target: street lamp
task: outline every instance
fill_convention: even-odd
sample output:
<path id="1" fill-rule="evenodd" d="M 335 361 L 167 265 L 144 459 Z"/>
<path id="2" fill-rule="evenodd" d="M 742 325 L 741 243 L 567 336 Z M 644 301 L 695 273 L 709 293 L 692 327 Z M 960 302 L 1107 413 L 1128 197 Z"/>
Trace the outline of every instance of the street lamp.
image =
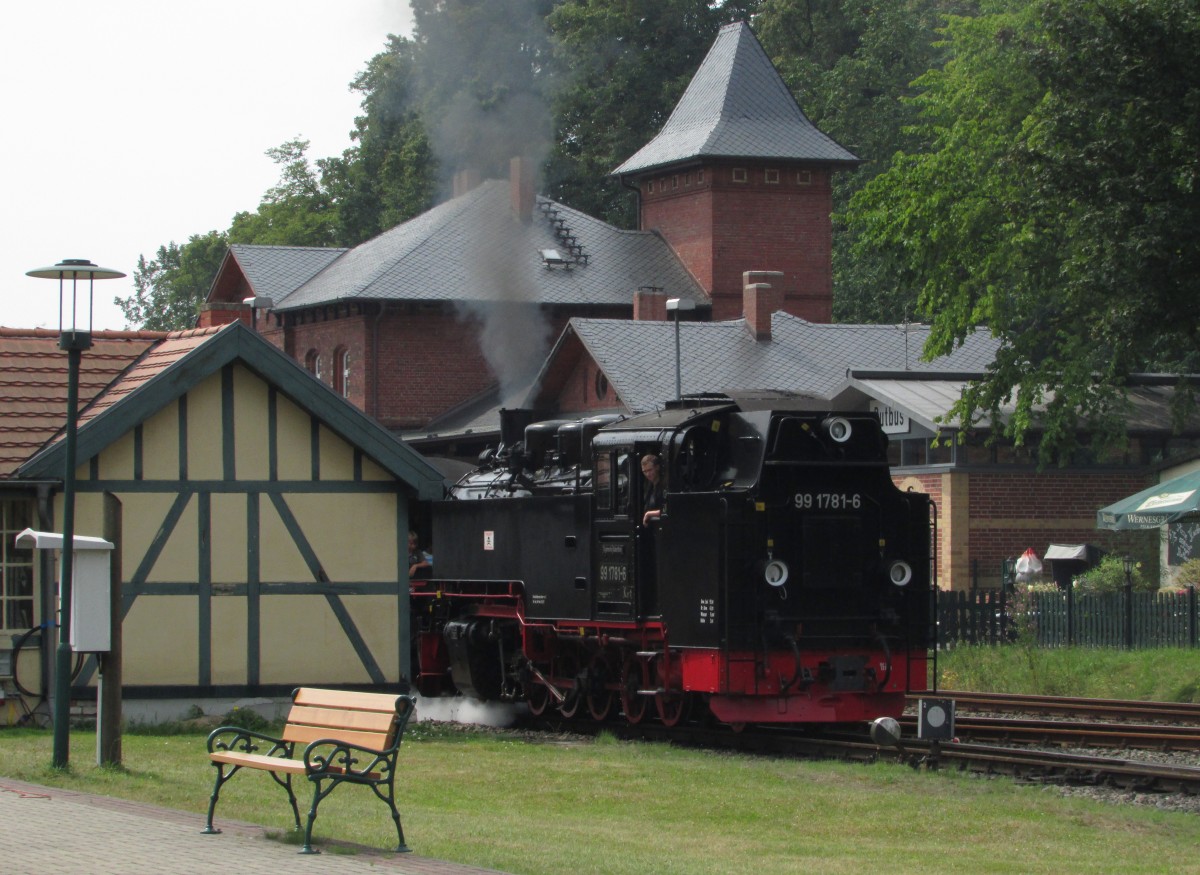
<path id="1" fill-rule="evenodd" d="M 1125 577 L 1124 589 L 1125 639 L 1124 643 L 1127 649 L 1133 649 L 1133 621 L 1132 598 L 1133 585 L 1132 574 L 1135 567 L 1135 559 L 1131 556 L 1127 555 L 1122 558 Z"/>
<path id="2" fill-rule="evenodd" d="M 68 353 L 67 417 L 65 437 L 65 460 L 63 483 L 63 536 L 60 571 L 60 609 L 54 678 L 54 729 L 52 766 L 65 769 L 69 761 L 69 728 L 71 651 L 66 630 L 70 629 L 74 541 L 75 481 L 79 375 L 82 353 L 92 346 L 93 289 L 95 280 L 119 278 L 127 275 L 119 271 L 100 267 L 85 259 L 65 259 L 58 264 L 28 271 L 27 276 L 59 280 L 59 348 Z M 87 307 L 86 330 L 82 325 L 80 280 L 87 281 Z"/>
<path id="3" fill-rule="evenodd" d="M 691 311 L 695 309 L 695 303 L 691 299 L 675 298 L 669 298 L 666 302 L 666 311 L 674 313 L 675 334 L 675 388 L 676 400 L 681 400 L 680 330 L 679 325 L 681 311 Z"/>

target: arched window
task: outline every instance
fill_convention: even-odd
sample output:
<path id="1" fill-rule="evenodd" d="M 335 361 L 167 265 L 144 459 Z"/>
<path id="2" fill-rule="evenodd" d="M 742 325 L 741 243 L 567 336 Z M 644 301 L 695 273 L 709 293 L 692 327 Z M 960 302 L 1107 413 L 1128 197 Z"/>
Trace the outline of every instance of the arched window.
<path id="1" fill-rule="evenodd" d="M 305 356 L 305 368 L 314 376 L 319 380 L 323 380 L 322 363 L 318 351 L 314 349 L 310 349 Z"/>
<path id="2" fill-rule="evenodd" d="M 351 369 L 351 356 L 349 350 L 344 348 L 336 351 L 334 355 L 334 370 L 335 390 L 344 397 L 349 397 Z"/>

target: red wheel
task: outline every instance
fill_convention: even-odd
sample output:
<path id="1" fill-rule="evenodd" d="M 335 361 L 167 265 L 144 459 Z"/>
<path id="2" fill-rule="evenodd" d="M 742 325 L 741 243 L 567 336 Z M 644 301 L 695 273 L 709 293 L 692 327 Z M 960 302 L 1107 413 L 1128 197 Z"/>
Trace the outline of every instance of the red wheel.
<path id="1" fill-rule="evenodd" d="M 545 712 L 550 700 L 550 693 L 548 688 L 543 684 L 535 680 L 531 680 L 526 692 L 526 697 L 531 713 L 535 716 L 542 716 Z"/>
<path id="2" fill-rule="evenodd" d="M 628 656 L 625 661 L 622 668 L 620 699 L 626 721 L 633 725 L 639 724 L 644 718 L 647 706 L 646 697 L 639 694 L 639 690 L 647 688 L 649 678 L 648 665 L 635 656 Z"/>
<path id="3" fill-rule="evenodd" d="M 687 693 L 667 692 L 656 695 L 655 700 L 660 719 L 665 726 L 674 727 L 686 719 L 690 710 L 690 700 Z"/>
<path id="4" fill-rule="evenodd" d="M 655 697 L 656 708 L 663 724 L 669 727 L 675 726 L 685 719 L 689 710 L 690 698 L 682 688 L 682 668 L 678 657 L 673 659 L 668 653 L 658 656 L 655 662 L 658 692 Z"/>
<path id="5" fill-rule="evenodd" d="M 602 722 L 611 715 L 615 699 L 615 695 L 611 682 L 615 673 L 609 659 L 602 653 L 597 653 L 592 659 L 589 665 L 586 699 L 589 712 L 595 721 Z"/>
<path id="6" fill-rule="evenodd" d="M 560 661 L 558 668 L 563 678 L 572 678 L 572 686 L 565 691 L 566 697 L 559 705 L 559 709 L 562 716 L 568 719 L 573 719 L 579 711 L 580 706 L 584 700 L 583 690 L 578 678 L 579 672 L 579 662 L 572 656 L 564 656 Z"/>

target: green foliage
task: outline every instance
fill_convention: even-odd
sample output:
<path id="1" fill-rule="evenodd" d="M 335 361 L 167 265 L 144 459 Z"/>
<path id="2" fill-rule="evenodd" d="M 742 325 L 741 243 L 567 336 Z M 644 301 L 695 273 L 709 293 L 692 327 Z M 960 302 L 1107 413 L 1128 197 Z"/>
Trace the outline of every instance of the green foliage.
<path id="1" fill-rule="evenodd" d="M 853 195 L 889 166 L 896 152 L 918 152 L 927 145 L 925 133 L 915 125 L 919 112 L 910 99 L 918 93 L 912 81 L 943 64 L 945 52 L 937 32 L 947 13 L 968 14 L 976 9 L 974 0 L 910 0 L 904 3 L 866 5 L 854 0 L 766 0 L 754 22 L 757 34 L 802 107 L 819 128 L 856 154 L 864 163 L 852 173 L 834 174 L 835 225 L 833 254 L 835 320 L 845 322 L 898 322 L 916 313 L 916 294 L 913 285 L 895 282 L 889 266 L 889 252 L 871 247 L 855 247 L 858 227 L 846 224 L 844 213 Z"/>
<path id="2" fill-rule="evenodd" d="M 337 243 L 338 218 L 333 199 L 317 172 L 309 163 L 306 154 L 309 144 L 308 140 L 294 139 L 266 151 L 280 170 L 280 181 L 266 192 L 257 211 L 253 213 L 242 212 L 235 215 L 228 236 L 229 242 L 266 245 L 331 246 Z"/>
<path id="3" fill-rule="evenodd" d="M 1189 238 L 1200 217 L 1197 183 L 1200 171 L 1200 71 L 1191 52 L 1200 34 L 1195 4 L 1160 0 L 993 0 L 977 18 L 950 18 L 945 32 L 950 61 L 919 78 L 917 134 L 931 146 L 897 156 L 892 165 L 853 198 L 847 215 L 860 255 L 883 252 L 895 285 L 918 289 L 920 310 L 933 324 L 926 356 L 948 354 L 972 328 L 983 327 L 1001 340 L 1001 349 L 986 379 L 971 384 L 950 415 L 970 423 L 1013 407 L 1003 429 L 1019 445 L 1031 427 L 1041 429 L 1040 460 L 1066 463 L 1079 448 L 1078 429 L 1083 424 L 1094 434 L 1092 452 L 1103 453 L 1124 442 L 1129 405 L 1124 393 L 1127 374 L 1143 369 L 1186 374 L 1200 364 L 1200 329 L 1194 305 L 1200 298 L 1200 251 Z M 1190 390 L 1181 392 L 1180 412 L 1190 403 Z"/>
<path id="4" fill-rule="evenodd" d="M 159 247 L 154 260 L 147 262 L 144 255 L 140 257 L 133 277 L 135 292 L 129 298 L 115 298 L 114 302 L 120 307 L 128 324 L 151 330 L 174 330 L 194 327 L 199 311 L 227 249 L 227 236 L 221 232 L 212 231 L 204 235 L 193 235 L 182 247 L 174 242 Z"/>
<path id="5" fill-rule="evenodd" d="M 273 726 L 272 722 L 252 709 L 235 706 L 222 717 L 221 724 L 225 726 L 232 726 L 262 733 L 268 732 Z"/>
<path id="6" fill-rule="evenodd" d="M 1073 583 L 1076 592 L 1080 594 L 1097 594 L 1123 591 L 1126 581 L 1123 558 L 1115 556 L 1106 556 L 1093 568 L 1076 578 Z M 1142 561 L 1136 561 L 1131 575 L 1133 590 L 1137 592 L 1156 592 L 1158 588 L 1157 579 L 1144 573 L 1144 567 Z"/>
<path id="7" fill-rule="evenodd" d="M 608 174 L 650 141 L 662 127 L 710 46 L 721 24 L 743 18 L 756 3 L 714 4 L 700 0 L 564 0 L 546 19 L 555 37 L 555 59 L 563 84 L 556 94 L 554 106 L 556 132 L 546 174 L 547 193 L 558 200 L 623 228 L 636 225 L 636 199 Z"/>
<path id="8" fill-rule="evenodd" d="M 1176 586 L 1183 587 L 1191 586 L 1200 587 L 1200 558 L 1194 558 L 1186 562 L 1180 567 L 1175 580 Z"/>
<path id="9" fill-rule="evenodd" d="M 413 41 L 391 35 L 387 50 L 373 57 L 350 87 L 363 95 L 362 106 L 364 114 L 356 118 L 352 137 L 357 143 L 339 158 L 323 159 L 321 166 L 324 179 L 338 209 L 339 242 L 343 245 L 357 244 L 428 209 L 432 205 L 436 184 L 435 174 L 437 165 L 425 126 L 416 107 L 414 75 L 415 49 Z"/>

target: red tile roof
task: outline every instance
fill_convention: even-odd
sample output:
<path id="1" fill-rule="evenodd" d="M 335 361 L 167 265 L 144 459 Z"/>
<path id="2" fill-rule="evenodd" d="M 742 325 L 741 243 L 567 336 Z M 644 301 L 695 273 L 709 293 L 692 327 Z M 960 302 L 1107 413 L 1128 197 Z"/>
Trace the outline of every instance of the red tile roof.
<path id="1" fill-rule="evenodd" d="M 58 348 L 59 332 L 47 329 L 16 329 L 0 327 L 0 479 L 11 478 L 18 467 L 43 447 L 58 437 L 65 423 L 67 400 L 67 354 Z M 82 354 L 79 391 L 80 423 L 100 413 L 217 332 L 215 328 L 171 333 L 146 331 L 99 331 L 92 333 L 93 346 Z"/>

